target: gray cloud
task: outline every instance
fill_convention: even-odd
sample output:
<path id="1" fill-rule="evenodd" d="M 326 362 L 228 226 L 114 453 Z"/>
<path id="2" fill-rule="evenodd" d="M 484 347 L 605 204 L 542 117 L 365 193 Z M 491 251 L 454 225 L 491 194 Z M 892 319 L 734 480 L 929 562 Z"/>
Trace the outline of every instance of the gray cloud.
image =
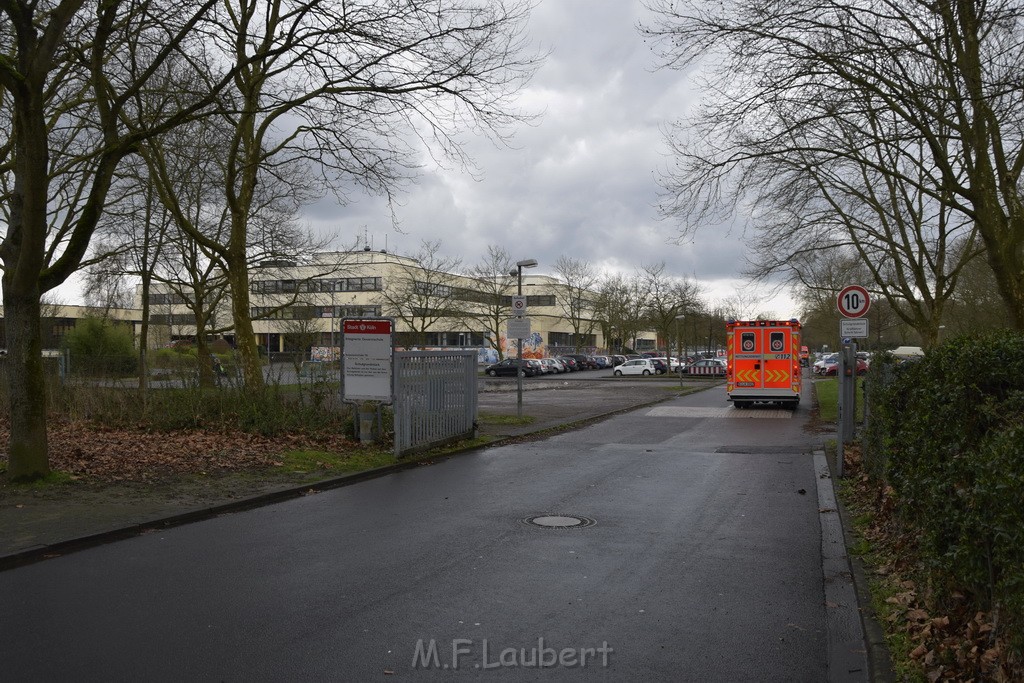
<path id="1" fill-rule="evenodd" d="M 380 199 L 360 197 L 345 207 L 321 205 L 306 215 L 314 229 L 339 231 L 341 247 L 366 228 L 376 248 L 412 254 L 424 239 L 441 239 L 444 251 L 470 264 L 482 260 L 488 244 L 501 244 L 516 258 L 538 258 L 541 272 L 548 272 L 562 254 L 586 260 L 606 269 L 628 272 L 642 265 L 665 261 L 668 273 L 698 278 L 714 298 L 723 298 L 744 285 L 736 278 L 743 264 L 743 245 L 735 230 L 709 228 L 700 230 L 692 241 L 675 245 L 676 225 L 659 219 L 655 207 L 658 192 L 657 173 L 667 162 L 661 126 L 683 115 L 697 100 L 691 84 L 678 72 L 655 70 L 655 58 L 635 28 L 646 12 L 638 0 L 541 0 L 529 23 L 532 42 L 551 54 L 520 98 L 525 110 L 544 113 L 536 124 L 517 129 L 511 148 L 497 147 L 485 140 L 471 140 L 467 147 L 477 166 L 480 179 L 461 169 L 441 168 L 426 159 L 424 172 L 396 209 L 401 233 L 392 232 L 388 209 Z M 796 311 L 775 310 L 787 317 Z"/>

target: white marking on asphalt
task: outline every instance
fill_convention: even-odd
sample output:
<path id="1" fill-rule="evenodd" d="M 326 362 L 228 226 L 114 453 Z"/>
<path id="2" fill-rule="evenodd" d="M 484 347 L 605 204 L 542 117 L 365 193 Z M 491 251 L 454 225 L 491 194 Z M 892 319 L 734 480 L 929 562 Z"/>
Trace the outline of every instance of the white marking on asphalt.
<path id="1" fill-rule="evenodd" d="M 650 409 L 645 415 L 652 417 L 707 418 L 734 418 L 757 419 L 789 419 L 793 417 L 793 411 L 786 409 L 739 409 L 729 406 L 719 408 L 699 407 L 659 406 Z"/>

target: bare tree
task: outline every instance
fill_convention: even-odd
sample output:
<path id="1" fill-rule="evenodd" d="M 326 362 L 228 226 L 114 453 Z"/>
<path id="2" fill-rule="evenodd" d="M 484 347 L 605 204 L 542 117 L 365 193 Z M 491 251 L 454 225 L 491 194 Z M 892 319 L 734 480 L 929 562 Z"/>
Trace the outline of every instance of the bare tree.
<path id="1" fill-rule="evenodd" d="M 637 337 L 641 331 L 649 327 L 648 310 L 648 294 L 647 283 L 637 272 L 628 275 L 616 274 L 606 275 L 596 286 L 594 315 L 610 347 L 620 352 L 628 345 L 630 349 L 635 349 Z"/>
<path id="2" fill-rule="evenodd" d="M 257 0 L 235 0 L 224 5 L 207 34 L 210 47 L 235 68 L 231 96 L 224 98 L 223 118 L 231 130 L 225 161 L 224 205 L 229 212 L 229 231 L 223 240 L 205 244 L 224 262 L 229 280 L 236 340 L 246 385 L 257 389 L 263 382 L 250 315 L 247 251 L 253 206 L 262 179 L 287 167 L 306 166 L 313 175 L 292 188 L 314 194 L 332 191 L 342 199 L 353 185 L 391 198 L 411 172 L 417 150 L 409 136 L 417 137 L 434 156 L 466 162 L 460 138 L 467 132 L 478 132 L 502 141 L 511 125 L 528 118 L 511 107 L 511 97 L 533 73 L 539 58 L 525 52 L 522 33 L 529 10 L 527 3 L 424 0 L 293 0 L 271 7 Z"/>
<path id="3" fill-rule="evenodd" d="M 680 329 L 679 317 L 692 312 L 697 308 L 698 298 L 698 287 L 696 283 L 682 278 L 668 276 L 665 272 L 665 263 L 642 266 L 637 275 L 644 283 L 644 288 L 646 292 L 645 305 L 648 323 L 657 333 L 659 339 L 664 340 L 667 348 L 666 353 L 670 355 L 671 340 L 675 337 Z"/>
<path id="4" fill-rule="evenodd" d="M 960 275 L 945 318 L 946 336 L 974 333 L 985 330 L 993 330 L 1008 327 L 1010 318 L 1004 300 L 999 296 L 993 273 L 984 258 L 977 258 L 968 262 Z M 953 250 L 964 249 L 965 245 L 955 244 Z"/>
<path id="5" fill-rule="evenodd" d="M 715 7 L 699 0 L 649 0 L 657 18 L 645 30 L 663 46 L 666 65 L 684 69 L 711 52 L 724 58 L 706 75 L 718 97 L 709 101 L 692 125 L 691 141 L 676 146 L 678 164 L 667 174 L 665 211 L 684 220 L 689 231 L 714 207 L 737 207 L 741 198 L 756 206 L 763 199 L 755 181 L 781 169 L 799 173 L 803 181 L 791 186 L 801 192 L 811 181 L 819 207 L 843 210 L 840 228 L 873 238 L 867 243 L 847 239 L 871 268 L 878 290 L 921 331 L 926 342 L 933 340 L 957 273 L 976 250 L 963 251 L 964 260 L 949 264 L 949 244 L 976 229 L 1016 328 L 1024 330 L 1024 214 L 1020 176 L 1024 161 L 1024 93 L 1019 86 L 1024 48 L 1018 37 L 1024 6 L 1019 0 L 966 3 L 944 0 L 797 1 L 783 4 L 759 0 L 743 0 Z M 779 206 L 769 198 L 751 220 L 773 226 L 770 207 Z M 775 174 L 774 192 L 787 180 Z"/>
<path id="6" fill-rule="evenodd" d="M 558 304 L 572 329 L 575 352 L 579 353 L 587 336 L 591 335 L 598 325 L 598 320 L 596 315 L 597 299 L 596 287 L 599 281 L 599 274 L 590 263 L 562 255 L 555 263 L 555 273 L 562 281 L 557 298 Z"/>
<path id="7" fill-rule="evenodd" d="M 194 32 L 199 20 L 217 3 L 213 0 L 171 5 L 155 0 L 128 3 L 118 0 L 88 6 L 84 1 L 26 3 L 4 0 L 0 2 L 0 43 L 5 58 L 0 59 L 0 118 L 11 135 L 0 143 L 0 191 L 7 229 L 0 251 L 3 268 L 3 300 L 9 354 L 8 390 L 12 401 L 8 475 L 15 480 L 45 476 L 49 471 L 46 408 L 39 325 L 41 296 L 67 280 L 82 264 L 108 196 L 117 167 L 146 137 L 174 127 L 206 108 L 213 96 L 193 97 L 186 106 L 166 109 L 139 127 L 126 127 L 137 94 L 148 89 L 164 64 L 178 55 L 198 52 L 200 37 Z M 225 82 L 210 81 L 208 93 L 215 93 Z"/>
<path id="8" fill-rule="evenodd" d="M 465 299 L 466 290 L 456 274 L 461 265 L 461 259 L 443 256 L 440 252 L 441 243 L 437 241 L 424 241 L 419 251 L 412 256 L 413 264 L 400 264 L 393 275 L 386 282 L 377 300 L 385 314 L 393 316 L 403 322 L 410 332 L 411 344 L 425 344 L 429 333 L 443 320 L 464 320 L 467 303 Z"/>
<path id="9" fill-rule="evenodd" d="M 129 278 L 128 256 L 124 250 L 102 242 L 98 242 L 95 250 L 104 255 L 85 269 L 83 295 L 86 305 L 103 309 L 103 317 L 107 316 L 111 308 L 131 308 L 133 301 L 131 282 Z"/>
<path id="10" fill-rule="evenodd" d="M 498 360 L 504 359 L 504 349 L 500 341 L 507 322 L 512 316 L 510 302 L 515 290 L 515 267 L 513 259 L 504 248 L 496 245 L 488 245 L 487 254 L 480 262 L 469 269 L 467 275 L 476 280 L 471 293 L 467 292 L 468 305 L 464 314 L 464 321 L 468 324 L 481 327 L 485 334 L 485 342 L 497 352 Z"/>
<path id="11" fill-rule="evenodd" d="M 154 269 L 161 258 L 171 218 L 158 202 L 155 190 L 140 159 L 134 158 L 122 167 L 114 181 L 133 189 L 119 193 L 106 209 L 96 227 L 96 239 L 99 244 L 106 242 L 120 245 L 124 251 L 114 270 L 120 270 L 123 278 L 138 278 L 139 296 L 142 319 L 139 334 L 139 388 L 142 393 L 142 400 L 146 400 L 145 391 L 148 385 L 148 351 L 150 334 L 151 293 Z M 93 247 L 92 252 L 99 252 L 101 259 L 104 249 Z"/>

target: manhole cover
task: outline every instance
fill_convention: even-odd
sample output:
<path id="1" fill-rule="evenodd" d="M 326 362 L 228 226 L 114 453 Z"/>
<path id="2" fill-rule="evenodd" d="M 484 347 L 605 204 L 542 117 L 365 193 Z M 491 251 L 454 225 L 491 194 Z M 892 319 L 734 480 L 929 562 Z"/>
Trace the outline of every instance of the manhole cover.
<path id="1" fill-rule="evenodd" d="M 597 522 L 590 518 L 577 515 L 557 514 L 547 514 L 528 517 L 521 521 L 525 523 L 534 526 L 547 529 L 574 529 L 588 527 L 593 525 Z"/>

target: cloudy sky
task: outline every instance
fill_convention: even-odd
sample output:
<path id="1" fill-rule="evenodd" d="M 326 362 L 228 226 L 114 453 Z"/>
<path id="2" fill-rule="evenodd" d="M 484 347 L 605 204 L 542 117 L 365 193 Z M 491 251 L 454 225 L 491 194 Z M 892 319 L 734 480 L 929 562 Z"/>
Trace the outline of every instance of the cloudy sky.
<path id="1" fill-rule="evenodd" d="M 537 258 L 537 274 L 553 274 L 554 264 L 563 255 L 590 262 L 603 271 L 629 273 L 642 266 L 664 262 L 667 274 L 697 279 L 708 302 L 720 301 L 742 289 L 744 301 L 756 300 L 759 291 L 737 277 L 744 264 L 741 235 L 711 226 L 699 230 L 694 238 L 677 244 L 678 226 L 657 216 L 658 174 L 668 163 L 662 127 L 686 114 L 699 98 L 695 85 L 678 72 L 656 69 L 656 57 L 635 29 L 639 22 L 650 18 L 639 0 L 536 0 L 528 31 L 534 49 L 551 53 L 521 95 L 521 108 L 543 115 L 532 125 L 519 126 L 509 147 L 498 147 L 484 139 L 471 140 L 466 148 L 478 167 L 475 174 L 459 168 L 439 168 L 426 158 L 418 182 L 402 195 L 396 211 L 400 230 L 393 228 L 390 211 L 382 199 L 353 194 L 345 207 L 326 199 L 305 209 L 304 221 L 313 232 L 336 237 L 334 248 L 349 248 L 365 234 L 373 248 L 408 255 L 416 254 L 424 240 L 440 240 L 443 254 L 461 259 L 466 266 L 482 262 L 489 244 L 503 246 L 515 260 Z M 762 303 L 748 314 L 762 312 L 785 318 L 799 315 L 791 299 L 784 293 Z M 81 299 L 79 284 L 74 279 L 57 293 L 70 303 Z"/>
<path id="2" fill-rule="evenodd" d="M 367 232 L 373 248 L 405 254 L 415 254 L 423 240 L 440 239 L 445 253 L 472 265 L 482 260 L 489 244 L 503 245 L 514 259 L 536 258 L 541 265 L 533 272 L 550 274 L 562 254 L 591 262 L 602 270 L 628 272 L 642 265 L 665 262 L 667 273 L 696 278 L 713 300 L 729 296 L 745 284 L 737 278 L 743 262 L 741 236 L 710 228 L 701 230 L 693 240 L 676 245 L 677 228 L 657 216 L 658 171 L 666 166 L 662 126 L 686 113 L 699 96 L 681 73 L 655 69 L 656 58 L 634 27 L 648 15 L 639 0 L 539 0 L 528 29 L 534 45 L 551 53 L 521 96 L 524 107 L 544 114 L 534 126 L 520 126 L 510 148 L 496 148 L 484 139 L 471 142 L 468 148 L 483 177 L 477 181 L 463 170 L 427 167 L 397 209 L 401 233 L 393 231 L 387 206 L 375 198 L 356 197 L 344 208 L 323 201 L 305 215 L 312 229 L 339 236 L 338 248 Z M 762 309 L 787 318 L 797 313 L 786 296 L 763 304 Z"/>

